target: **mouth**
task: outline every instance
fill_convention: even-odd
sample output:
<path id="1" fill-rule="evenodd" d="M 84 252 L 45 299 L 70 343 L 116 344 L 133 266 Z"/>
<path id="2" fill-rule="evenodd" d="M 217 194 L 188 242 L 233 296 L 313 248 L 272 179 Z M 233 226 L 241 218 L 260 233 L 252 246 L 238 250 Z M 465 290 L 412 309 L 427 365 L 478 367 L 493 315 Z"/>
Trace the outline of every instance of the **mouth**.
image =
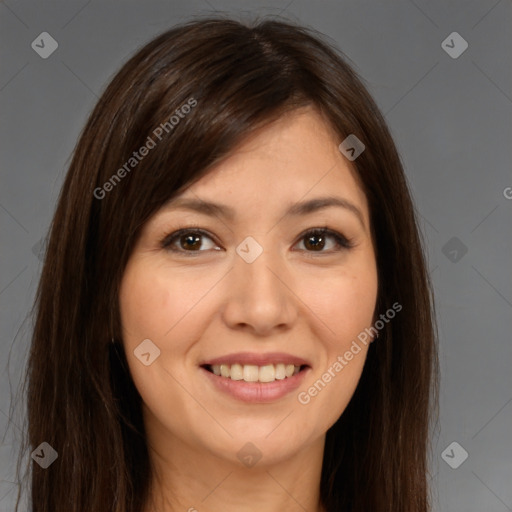
<path id="1" fill-rule="evenodd" d="M 199 367 L 209 386 L 224 396 L 228 396 L 235 400 L 255 404 L 272 403 L 290 396 L 302 383 L 312 368 L 311 364 L 307 360 L 285 353 L 271 353 L 263 354 L 242 352 L 200 362 Z"/>
<path id="2" fill-rule="evenodd" d="M 274 364 L 268 364 L 260 366 L 249 364 L 233 363 L 235 364 L 205 364 L 200 366 L 216 376 L 233 381 L 239 381 L 261 383 L 269 383 L 277 381 L 289 379 L 310 367 L 306 364 L 300 365 L 280 363 Z"/>

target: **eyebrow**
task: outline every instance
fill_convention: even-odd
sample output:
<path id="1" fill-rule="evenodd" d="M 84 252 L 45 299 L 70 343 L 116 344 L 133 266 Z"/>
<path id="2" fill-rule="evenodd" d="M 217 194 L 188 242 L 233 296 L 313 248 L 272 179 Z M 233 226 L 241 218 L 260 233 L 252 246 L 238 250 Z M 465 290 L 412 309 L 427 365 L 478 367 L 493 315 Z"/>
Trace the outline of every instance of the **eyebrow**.
<path id="1" fill-rule="evenodd" d="M 351 202 L 344 198 L 333 196 L 325 196 L 316 198 L 309 200 L 296 203 L 290 206 L 283 215 L 300 216 L 304 216 L 329 207 L 341 207 L 355 214 L 363 227 L 365 229 L 364 219 L 361 210 Z M 235 210 L 229 206 L 194 198 L 178 198 L 167 203 L 166 209 L 172 209 L 176 208 L 192 210 L 198 213 L 232 219 L 236 216 Z"/>

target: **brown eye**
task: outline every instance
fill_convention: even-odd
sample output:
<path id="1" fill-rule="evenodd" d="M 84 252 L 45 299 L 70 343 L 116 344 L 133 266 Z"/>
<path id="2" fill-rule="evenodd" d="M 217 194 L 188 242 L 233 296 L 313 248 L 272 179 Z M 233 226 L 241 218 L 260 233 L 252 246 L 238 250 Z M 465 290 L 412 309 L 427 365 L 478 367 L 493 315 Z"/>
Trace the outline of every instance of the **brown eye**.
<path id="1" fill-rule="evenodd" d="M 196 255 L 190 253 L 199 253 L 209 249 L 201 249 L 204 245 L 204 238 L 213 242 L 212 238 L 205 232 L 199 229 L 183 229 L 175 232 L 165 238 L 161 243 L 162 248 L 164 248 L 170 251 L 182 253 L 189 253 L 186 255 Z M 215 244 L 211 244 L 215 247 Z"/>
<path id="2" fill-rule="evenodd" d="M 315 251 L 318 250 L 322 250 L 325 246 L 325 235 L 321 234 L 320 235 L 316 234 L 312 234 L 305 237 L 305 242 L 304 244 L 307 249 L 311 249 Z"/>
<path id="3" fill-rule="evenodd" d="M 196 250 L 200 248 L 201 242 L 201 236 L 203 235 L 187 234 L 189 235 L 183 235 L 179 237 L 179 239 L 180 247 L 183 248 Z"/>
<path id="4" fill-rule="evenodd" d="M 301 238 L 304 242 L 304 248 L 308 252 L 328 253 L 332 251 L 327 250 L 323 251 L 326 246 L 331 249 L 337 250 L 348 249 L 353 246 L 344 236 L 337 232 L 326 228 L 318 229 L 307 231 Z M 334 243 L 328 244 L 328 239 L 334 240 Z"/>
<path id="5" fill-rule="evenodd" d="M 206 252 L 210 250 L 221 250 L 214 242 L 211 236 L 206 232 L 200 228 L 192 229 L 188 228 L 179 230 L 169 235 L 162 240 L 161 247 L 169 251 L 188 256 L 197 256 L 202 252 Z M 340 233 L 327 228 L 309 230 L 302 235 L 300 240 L 304 245 L 304 249 L 300 249 L 307 253 L 330 254 L 344 249 L 348 249 L 352 247 L 351 242 Z M 206 241 L 210 241 L 210 247 L 204 247 Z"/>

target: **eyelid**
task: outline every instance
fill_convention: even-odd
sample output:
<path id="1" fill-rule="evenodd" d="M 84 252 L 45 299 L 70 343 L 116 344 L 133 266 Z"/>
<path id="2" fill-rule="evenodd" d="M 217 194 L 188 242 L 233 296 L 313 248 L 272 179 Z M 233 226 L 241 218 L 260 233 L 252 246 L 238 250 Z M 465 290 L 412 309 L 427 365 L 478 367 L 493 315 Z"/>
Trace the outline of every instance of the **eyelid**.
<path id="1" fill-rule="evenodd" d="M 353 248 L 355 245 L 352 240 L 336 230 L 326 226 L 316 227 L 306 229 L 299 235 L 293 245 L 294 246 L 300 242 L 308 235 L 322 235 L 330 237 L 335 240 L 338 248 L 330 251 L 313 251 L 301 250 L 299 251 L 305 253 L 309 256 L 327 255 L 336 253 Z M 162 248 L 171 252 L 188 256 L 197 256 L 204 252 L 211 252 L 209 251 L 187 251 L 180 249 L 176 249 L 170 248 L 171 244 L 184 234 L 189 233 L 196 233 L 210 239 L 216 244 L 220 246 L 211 234 L 197 225 L 190 224 L 186 227 L 178 228 L 167 235 L 161 240 L 160 245 Z"/>

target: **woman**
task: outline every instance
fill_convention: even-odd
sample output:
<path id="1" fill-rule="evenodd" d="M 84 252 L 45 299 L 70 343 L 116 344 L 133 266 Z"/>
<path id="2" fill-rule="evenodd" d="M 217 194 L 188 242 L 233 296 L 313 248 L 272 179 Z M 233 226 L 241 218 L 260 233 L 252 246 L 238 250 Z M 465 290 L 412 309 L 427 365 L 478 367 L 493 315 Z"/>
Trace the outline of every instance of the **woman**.
<path id="1" fill-rule="evenodd" d="M 31 499 L 34 512 L 95 510 L 133 512 L 272 510 L 426 512 L 429 508 L 427 451 L 431 412 L 436 406 L 437 360 L 432 295 L 414 210 L 398 154 L 381 114 L 356 74 L 333 48 L 313 32 L 284 22 L 264 21 L 251 27 L 229 19 L 204 19 L 176 27 L 151 41 L 124 65 L 103 93 L 79 140 L 57 205 L 37 297 L 37 315 L 28 368 L 28 443 L 32 452 Z M 55 452 L 50 465 L 32 463 L 51 449 Z"/>

